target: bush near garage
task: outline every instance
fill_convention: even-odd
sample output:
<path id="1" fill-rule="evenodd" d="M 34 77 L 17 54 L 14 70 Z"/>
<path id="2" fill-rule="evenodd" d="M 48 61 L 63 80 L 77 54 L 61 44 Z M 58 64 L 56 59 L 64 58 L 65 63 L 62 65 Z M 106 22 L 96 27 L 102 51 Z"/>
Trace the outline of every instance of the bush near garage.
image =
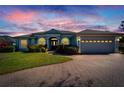
<path id="1" fill-rule="evenodd" d="M 15 50 L 14 46 L 3 46 L 5 47 L 0 47 L 0 52 L 14 52 Z"/>
<path id="2" fill-rule="evenodd" d="M 64 54 L 71 55 L 78 54 L 78 47 L 77 46 L 65 45 L 58 45 L 56 51 L 56 53 Z"/>

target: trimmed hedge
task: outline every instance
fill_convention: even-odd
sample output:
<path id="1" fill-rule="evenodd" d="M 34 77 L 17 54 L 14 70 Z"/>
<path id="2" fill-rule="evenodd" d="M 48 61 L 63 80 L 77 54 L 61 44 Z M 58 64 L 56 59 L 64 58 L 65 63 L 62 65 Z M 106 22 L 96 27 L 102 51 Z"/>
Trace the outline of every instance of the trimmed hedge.
<path id="1" fill-rule="evenodd" d="M 58 47 L 57 45 L 56 53 L 65 54 L 71 55 L 78 54 L 78 47 L 76 46 L 63 45 L 59 45 Z"/>
<path id="2" fill-rule="evenodd" d="M 124 47 L 119 47 L 119 52 L 124 54 Z"/>
<path id="3" fill-rule="evenodd" d="M 0 48 L 0 52 L 14 52 L 15 51 L 15 47 L 13 46 L 5 46 L 7 47 Z"/>
<path id="4" fill-rule="evenodd" d="M 28 51 L 31 52 L 43 52 L 43 53 L 48 51 L 49 50 L 45 47 L 41 45 L 29 45 L 28 47 Z"/>

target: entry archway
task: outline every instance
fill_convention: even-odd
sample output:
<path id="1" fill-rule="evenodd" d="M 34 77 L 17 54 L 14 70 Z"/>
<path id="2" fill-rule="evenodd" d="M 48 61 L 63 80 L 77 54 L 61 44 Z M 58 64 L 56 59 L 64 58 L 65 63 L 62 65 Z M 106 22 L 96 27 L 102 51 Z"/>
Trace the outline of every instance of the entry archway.
<path id="1" fill-rule="evenodd" d="M 49 39 L 50 43 L 49 41 L 50 45 L 50 49 L 52 50 L 56 49 L 56 48 L 58 44 L 58 39 L 56 37 L 52 37 Z"/>

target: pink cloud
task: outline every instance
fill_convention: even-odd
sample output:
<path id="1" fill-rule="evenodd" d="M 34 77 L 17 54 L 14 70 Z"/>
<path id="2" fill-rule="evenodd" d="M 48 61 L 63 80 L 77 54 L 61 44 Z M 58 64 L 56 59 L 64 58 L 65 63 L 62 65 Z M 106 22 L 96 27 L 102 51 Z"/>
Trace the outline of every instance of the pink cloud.
<path id="1" fill-rule="evenodd" d="M 6 16 L 5 17 L 6 20 L 13 23 L 20 24 L 27 23 L 31 21 L 32 21 L 36 14 L 36 12 L 25 12 L 17 10 L 12 12 Z"/>

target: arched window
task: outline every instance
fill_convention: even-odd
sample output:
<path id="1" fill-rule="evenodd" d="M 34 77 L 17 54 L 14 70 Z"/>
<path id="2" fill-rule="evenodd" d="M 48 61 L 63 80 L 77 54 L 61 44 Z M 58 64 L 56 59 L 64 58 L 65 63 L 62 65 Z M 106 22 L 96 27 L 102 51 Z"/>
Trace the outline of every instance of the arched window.
<path id="1" fill-rule="evenodd" d="M 46 42 L 45 38 L 39 38 L 38 40 L 38 44 L 41 45 L 45 45 L 46 43 Z"/>
<path id="2" fill-rule="evenodd" d="M 69 38 L 65 37 L 61 39 L 63 40 L 60 42 L 64 45 L 69 45 L 70 43 Z"/>

